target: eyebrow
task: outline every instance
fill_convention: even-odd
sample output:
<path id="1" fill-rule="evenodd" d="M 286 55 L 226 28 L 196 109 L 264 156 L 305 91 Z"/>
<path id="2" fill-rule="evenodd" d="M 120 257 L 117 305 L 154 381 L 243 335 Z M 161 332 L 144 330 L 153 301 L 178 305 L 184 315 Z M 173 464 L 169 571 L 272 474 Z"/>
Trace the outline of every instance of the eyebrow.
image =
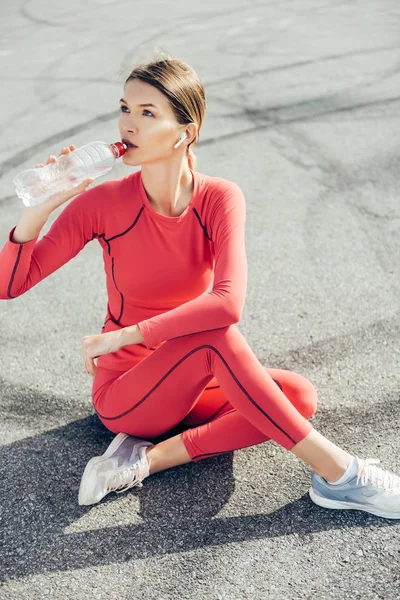
<path id="1" fill-rule="evenodd" d="M 151 106 L 149 107 L 159 108 L 155 105 L 150 103 L 145 103 L 143 104 L 138 104 L 138 106 L 142 107 Z M 128 103 L 122 98 L 121 97 L 120 102 L 122 102 L 128 105 Z"/>

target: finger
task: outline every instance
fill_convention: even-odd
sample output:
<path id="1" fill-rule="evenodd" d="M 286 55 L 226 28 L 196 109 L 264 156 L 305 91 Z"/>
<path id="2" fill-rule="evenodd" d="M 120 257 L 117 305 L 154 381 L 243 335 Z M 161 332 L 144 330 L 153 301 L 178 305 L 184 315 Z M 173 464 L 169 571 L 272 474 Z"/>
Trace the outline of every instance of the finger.
<path id="1" fill-rule="evenodd" d="M 85 368 L 88 374 L 89 374 L 89 359 L 86 355 L 86 352 L 84 347 L 82 351 L 83 356 L 83 360 L 85 365 Z"/>
<path id="2" fill-rule="evenodd" d="M 38 164 L 34 167 L 37 168 L 45 167 L 44 166 L 44 164 Z"/>
<path id="3" fill-rule="evenodd" d="M 94 180 L 94 178 L 87 178 L 80 184 L 74 188 L 73 189 L 74 192 L 76 193 L 80 193 L 86 190 L 86 189 Z"/>
<path id="4" fill-rule="evenodd" d="M 89 374 L 93 377 L 95 376 L 96 372 L 96 366 L 94 360 L 95 359 L 90 359 L 89 370 Z"/>
<path id="5" fill-rule="evenodd" d="M 97 374 L 97 366 L 94 360 L 92 362 L 93 366 L 91 372 L 91 373 L 94 378 Z"/>
<path id="6" fill-rule="evenodd" d="M 96 366 L 93 359 L 88 356 L 84 349 L 83 354 L 83 356 L 86 370 L 89 375 L 94 376 L 96 368 Z"/>
<path id="7" fill-rule="evenodd" d="M 84 358 L 85 366 L 87 373 L 88 374 L 90 375 L 91 374 L 90 363 L 90 359 L 86 359 L 85 357 L 85 360 Z"/>
<path id="8" fill-rule="evenodd" d="M 56 162 L 57 160 L 56 156 L 52 155 L 48 158 L 46 165 L 47 164 L 48 164 Z"/>
<path id="9" fill-rule="evenodd" d="M 85 347 L 85 342 L 84 340 L 88 337 L 92 337 L 90 336 L 86 336 L 86 337 L 82 339 L 83 349 L 83 357 L 87 373 L 93 377 L 95 377 L 97 372 L 97 366 L 93 358 L 88 355 L 87 350 Z"/>
<path id="10" fill-rule="evenodd" d="M 75 145 L 70 145 L 69 148 L 71 151 L 77 150 L 76 149 Z"/>
<path id="11" fill-rule="evenodd" d="M 61 156 L 65 154 L 68 154 L 70 151 L 68 147 L 64 147 L 61 151 L 62 152 L 58 155 Z"/>
<path id="12" fill-rule="evenodd" d="M 92 178 L 87 178 L 87 179 L 77 186 L 63 190 L 62 193 L 64 199 L 68 199 L 73 198 L 73 197 L 86 191 L 87 187 L 95 180 Z"/>

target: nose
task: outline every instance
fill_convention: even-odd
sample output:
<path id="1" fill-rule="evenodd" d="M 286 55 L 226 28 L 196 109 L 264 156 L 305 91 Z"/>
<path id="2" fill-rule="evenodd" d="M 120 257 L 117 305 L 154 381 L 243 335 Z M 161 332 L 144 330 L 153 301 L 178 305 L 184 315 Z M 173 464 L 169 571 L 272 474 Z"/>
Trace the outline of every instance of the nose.
<path id="1" fill-rule="evenodd" d="M 132 138 L 136 137 L 137 133 L 137 131 L 136 129 L 124 127 L 125 128 L 121 128 L 120 131 L 121 137 L 124 137 L 129 139 Z"/>
<path id="2" fill-rule="evenodd" d="M 130 115 L 126 115 L 126 113 L 123 113 L 120 115 L 125 117 L 124 120 L 120 119 L 119 125 L 121 133 L 132 134 L 136 134 L 138 130 L 132 120 L 127 120 Z"/>

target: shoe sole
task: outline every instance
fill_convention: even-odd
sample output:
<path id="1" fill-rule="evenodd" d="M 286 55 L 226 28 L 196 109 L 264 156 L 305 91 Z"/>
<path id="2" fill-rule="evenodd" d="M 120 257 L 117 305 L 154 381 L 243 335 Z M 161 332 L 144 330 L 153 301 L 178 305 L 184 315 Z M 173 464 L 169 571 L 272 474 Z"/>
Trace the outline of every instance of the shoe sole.
<path id="1" fill-rule="evenodd" d="M 363 505 L 355 503 L 344 502 L 333 500 L 328 499 L 316 494 L 312 487 L 309 490 L 309 495 L 312 501 L 316 504 L 322 507 L 331 509 L 354 510 L 359 510 L 370 513 L 383 518 L 392 519 L 400 519 L 400 513 L 388 513 L 385 511 L 372 507 L 367 507 Z"/>
<path id="2" fill-rule="evenodd" d="M 90 497 L 88 493 L 89 486 L 88 484 L 94 469 L 98 464 L 111 456 L 119 447 L 128 436 L 127 434 L 119 433 L 114 439 L 103 455 L 94 457 L 88 462 L 83 473 L 80 484 L 78 496 L 78 505 L 88 505 L 95 504 L 102 499 L 96 500 Z"/>

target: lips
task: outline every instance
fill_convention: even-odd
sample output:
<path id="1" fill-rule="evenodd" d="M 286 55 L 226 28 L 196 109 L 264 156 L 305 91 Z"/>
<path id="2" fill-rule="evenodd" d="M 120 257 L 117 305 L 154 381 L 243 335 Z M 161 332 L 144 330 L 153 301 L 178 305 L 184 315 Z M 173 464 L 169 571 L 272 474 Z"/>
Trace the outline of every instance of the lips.
<path id="1" fill-rule="evenodd" d="M 122 140 L 122 144 L 123 143 L 127 146 L 127 150 L 131 149 L 132 148 L 137 148 L 137 146 L 131 142 L 126 138 L 123 138 Z"/>

